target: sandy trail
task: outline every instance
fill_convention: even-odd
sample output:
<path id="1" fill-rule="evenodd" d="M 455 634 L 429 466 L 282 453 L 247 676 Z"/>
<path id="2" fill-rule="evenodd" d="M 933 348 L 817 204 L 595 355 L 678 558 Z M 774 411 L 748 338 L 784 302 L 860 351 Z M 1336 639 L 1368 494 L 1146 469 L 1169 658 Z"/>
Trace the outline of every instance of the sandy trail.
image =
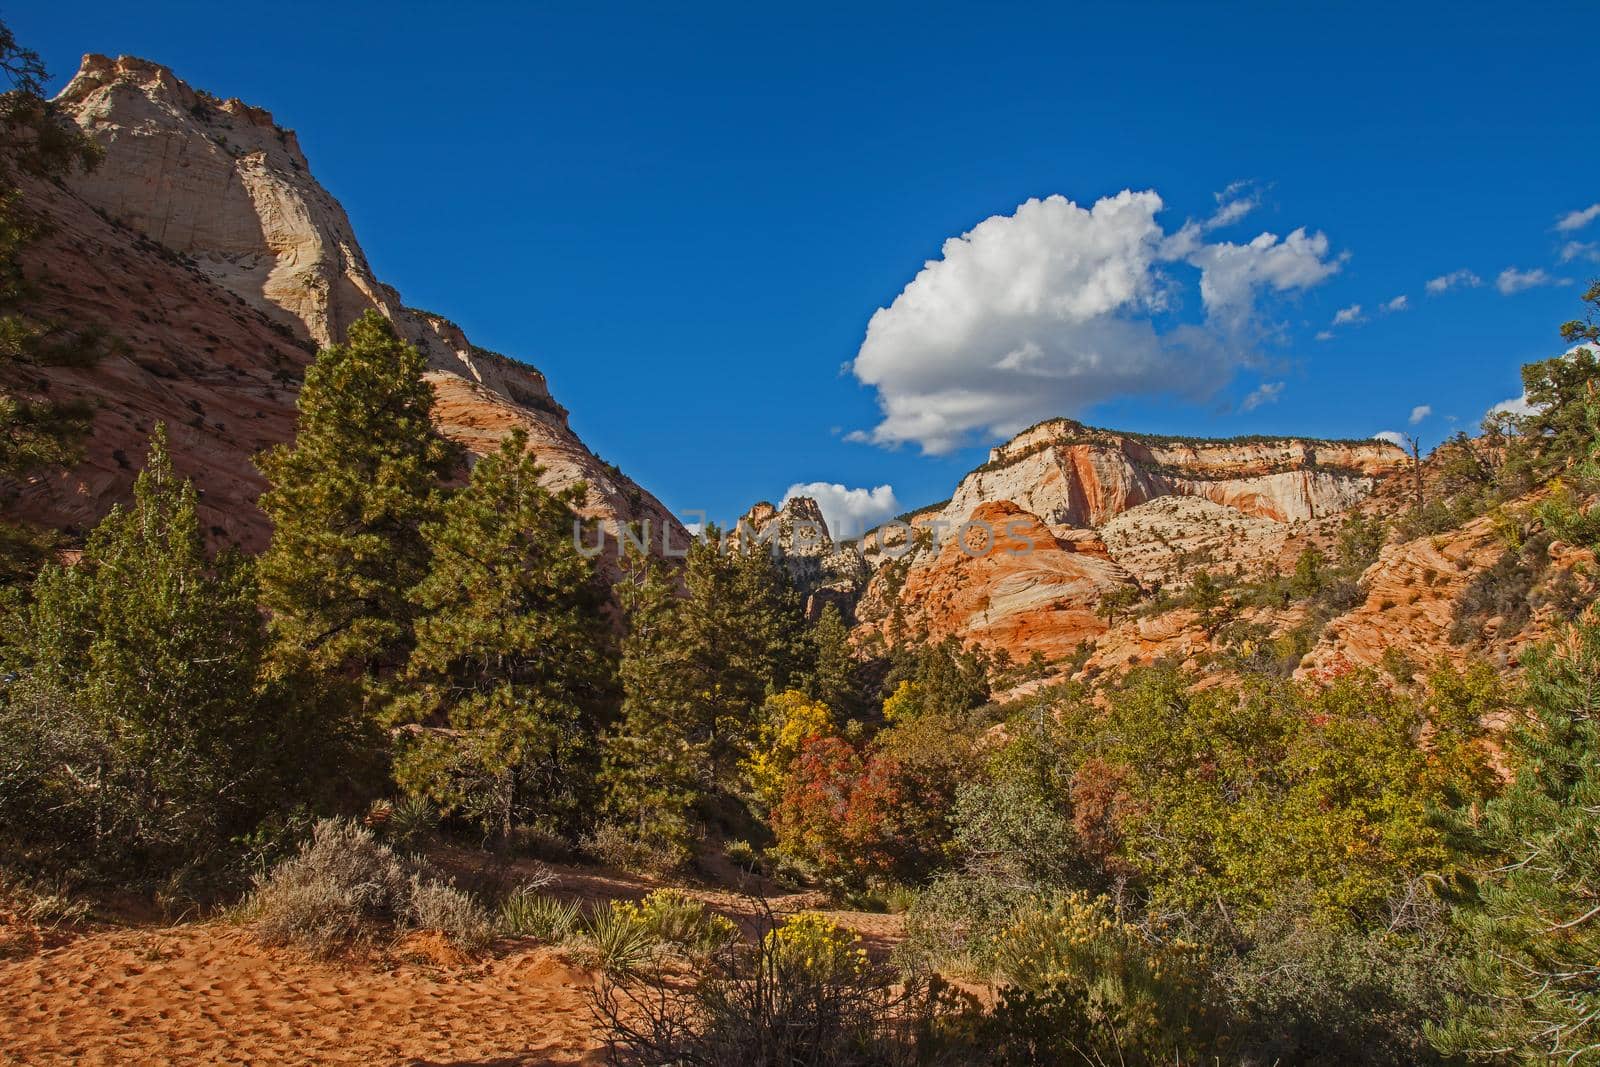
<path id="1" fill-rule="evenodd" d="M 101 929 L 58 944 L 49 940 L 21 958 L 0 958 L 0 1065 L 352 1064 L 421 1067 L 603 1063 L 603 1054 L 587 997 L 596 976 L 562 950 L 505 940 L 478 960 L 462 960 L 431 935 L 413 935 L 414 952 L 354 960 L 317 961 L 293 949 L 267 948 L 256 941 L 247 927 L 218 921 L 167 927 Z M 644 895 L 657 883 L 589 868 L 561 867 L 552 892 L 591 900 Z M 849 912 L 826 912 L 836 921 L 857 931 L 874 956 L 884 955 L 901 934 L 900 917 Z M 765 923 L 748 899 L 730 891 L 688 890 L 754 933 Z M 770 899 L 778 915 L 821 905 L 814 893 Z"/>
<path id="2" fill-rule="evenodd" d="M 149 1064 L 565 1064 L 602 1062 L 586 996 L 593 977 L 555 950 L 533 947 L 477 962 L 442 966 L 419 962 L 317 962 L 292 951 L 263 948 L 244 929 L 218 923 L 147 931 L 118 931 L 86 937 L 25 960 L 0 963 L 0 1064 Z"/>

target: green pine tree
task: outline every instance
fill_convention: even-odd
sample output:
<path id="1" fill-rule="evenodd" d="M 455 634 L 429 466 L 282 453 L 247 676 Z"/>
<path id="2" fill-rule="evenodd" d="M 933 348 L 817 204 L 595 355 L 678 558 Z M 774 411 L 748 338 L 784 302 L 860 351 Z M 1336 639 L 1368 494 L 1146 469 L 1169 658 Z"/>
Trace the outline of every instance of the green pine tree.
<path id="1" fill-rule="evenodd" d="M 420 725 L 400 747 L 396 776 L 405 788 L 507 836 L 518 822 L 570 825 L 592 797 L 598 729 L 614 699 L 613 641 L 592 563 L 578 552 L 573 536 L 573 507 L 583 499 L 581 485 L 557 496 L 544 489 L 524 431 L 518 430 L 474 467 L 469 485 L 450 499 L 439 522 L 423 528 L 432 557 L 431 570 L 411 594 L 417 608 L 416 643 L 403 678 L 407 691 L 393 709 L 394 721 Z"/>
<path id="2" fill-rule="evenodd" d="M 294 444 L 277 446 L 257 460 L 270 485 L 259 501 L 273 525 L 272 541 L 258 563 L 264 605 L 270 610 L 277 655 L 285 664 L 303 663 L 320 672 L 376 680 L 403 664 L 410 648 L 412 607 L 407 594 L 426 574 L 428 554 L 421 527 L 438 513 L 441 480 L 453 469 L 459 452 L 431 429 L 432 388 L 423 378 L 425 363 L 416 349 L 398 338 L 390 322 L 371 310 L 350 327 L 346 343 L 322 349 L 308 372 L 298 402 L 299 416 Z"/>
<path id="3" fill-rule="evenodd" d="M 1446 1052 L 1532 1063 L 1593 1063 L 1600 1051 L 1600 819 L 1600 624 L 1590 618 L 1567 631 L 1556 643 L 1526 657 L 1529 699 L 1536 713 L 1532 721 L 1513 734 L 1510 752 L 1518 772 L 1511 788 L 1488 804 L 1471 832 L 1485 860 L 1482 875 L 1455 916 L 1473 948 L 1467 973 L 1474 997 L 1451 1002 L 1449 1016 L 1429 1035 Z"/>
<path id="4" fill-rule="evenodd" d="M 813 665 L 805 677 L 803 691 L 835 712 L 842 719 L 854 716 L 860 711 L 861 695 L 858 679 L 858 664 L 849 644 L 849 631 L 836 605 L 827 603 L 809 633 L 814 653 Z"/>
<path id="5" fill-rule="evenodd" d="M 620 720 L 604 741 L 603 789 L 605 822 L 643 853 L 653 856 L 657 866 L 675 866 L 687 860 L 694 831 L 694 808 L 708 786 L 711 741 L 692 665 L 697 651 L 684 635 L 689 606 L 679 595 L 676 576 L 662 564 L 631 555 L 624 561 L 628 571 L 614 589 L 625 621 L 619 672 L 623 695 Z"/>
<path id="6" fill-rule="evenodd" d="M 98 873 L 147 874 L 199 861 L 233 835 L 248 830 L 277 799 L 282 758 L 299 728 L 257 682 L 266 639 L 249 562 L 231 552 L 212 562 L 204 552 L 193 486 L 173 471 L 163 427 L 157 426 L 146 467 L 135 482 L 132 507 L 116 507 L 92 533 L 78 565 L 44 567 L 6 658 L 17 676 L 0 699 L 0 748 L 17 755 L 23 773 L 0 788 L 0 833 L 25 837 L 19 851 L 73 859 Z"/>

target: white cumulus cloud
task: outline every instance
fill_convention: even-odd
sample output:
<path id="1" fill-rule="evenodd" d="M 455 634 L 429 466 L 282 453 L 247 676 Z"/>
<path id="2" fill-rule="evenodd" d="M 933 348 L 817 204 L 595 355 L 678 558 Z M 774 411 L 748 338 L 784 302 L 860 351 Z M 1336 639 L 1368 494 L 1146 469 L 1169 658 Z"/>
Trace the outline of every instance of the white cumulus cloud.
<path id="1" fill-rule="evenodd" d="M 1241 410 L 1250 411 L 1265 404 L 1272 403 L 1278 399 L 1285 387 L 1285 382 L 1264 382 L 1245 397 L 1241 403 Z"/>
<path id="2" fill-rule="evenodd" d="M 1390 300 L 1383 304 L 1384 310 L 1391 313 L 1404 311 L 1409 308 L 1409 296 L 1402 294 Z"/>
<path id="3" fill-rule="evenodd" d="M 946 453 L 978 435 L 1004 436 L 1044 417 L 1075 414 L 1110 397 L 1165 394 L 1197 399 L 1211 395 L 1252 357 L 1259 293 L 1297 290 L 1318 283 L 1338 269 L 1323 234 L 1297 230 L 1282 238 L 1266 233 L 1245 244 L 1211 243 L 1204 235 L 1217 218 L 1238 219 L 1246 209 L 1228 206 L 1248 197 L 1223 195 L 1216 217 L 1168 233 L 1156 219 L 1164 204 L 1155 192 L 1124 191 L 1084 207 L 1061 196 L 1027 200 L 1010 215 L 990 217 L 959 237 L 950 238 L 888 307 L 875 312 L 851 370 L 859 381 L 875 388 L 882 418 L 874 428 L 850 436 L 885 446 L 916 442 L 927 453 Z M 1199 268 L 1204 322 L 1158 327 L 1154 316 L 1172 308 L 1183 289 L 1162 267 L 1178 260 Z"/>
<path id="4" fill-rule="evenodd" d="M 1555 277 L 1540 267 L 1525 271 L 1508 267 L 1497 277 L 1496 286 L 1501 294 L 1508 295 L 1536 287 L 1568 284 L 1567 280 Z"/>
<path id="5" fill-rule="evenodd" d="M 1430 405 L 1418 405 L 1413 408 L 1408 419 L 1410 425 L 1416 426 L 1432 414 L 1433 410 Z"/>
<path id="6" fill-rule="evenodd" d="M 1335 335 L 1330 331 L 1324 330 L 1316 333 L 1315 336 L 1315 340 L 1321 342 L 1330 341 Z"/>
<path id="7" fill-rule="evenodd" d="M 1363 312 L 1361 304 L 1354 304 L 1336 312 L 1333 319 L 1334 326 L 1359 323 L 1363 320 Z"/>
<path id="8" fill-rule="evenodd" d="M 1583 228 L 1600 216 L 1600 202 L 1586 208 L 1569 212 L 1559 218 L 1556 224 L 1556 230 L 1563 232 L 1570 232 Z"/>
<path id="9" fill-rule="evenodd" d="M 1483 285 L 1482 279 L 1471 270 L 1461 269 L 1436 277 L 1426 282 L 1425 288 L 1429 294 L 1436 295 L 1458 287 L 1474 288 Z"/>
<path id="10" fill-rule="evenodd" d="M 1390 443 L 1402 448 L 1408 448 L 1408 443 L 1406 437 L 1398 431 L 1388 430 L 1372 434 L 1373 438 Z"/>
<path id="11" fill-rule="evenodd" d="M 809 497 L 815 500 L 823 514 L 830 534 L 836 540 L 849 540 L 893 517 L 903 510 L 891 486 L 887 484 L 872 488 L 850 488 L 838 483 L 812 482 L 792 484 L 782 497 L 783 504 L 796 497 Z"/>

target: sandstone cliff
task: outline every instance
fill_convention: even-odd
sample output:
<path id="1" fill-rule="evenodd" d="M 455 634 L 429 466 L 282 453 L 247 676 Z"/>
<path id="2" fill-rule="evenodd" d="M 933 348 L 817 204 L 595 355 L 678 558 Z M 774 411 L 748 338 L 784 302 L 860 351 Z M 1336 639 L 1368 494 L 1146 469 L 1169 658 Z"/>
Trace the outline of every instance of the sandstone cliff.
<path id="1" fill-rule="evenodd" d="M 595 456 L 572 431 L 539 370 L 472 345 L 459 327 L 442 317 L 404 307 L 397 292 L 374 277 L 342 207 L 315 179 L 294 135 L 263 110 L 193 90 L 166 68 L 144 60 L 90 55 L 57 102 L 106 151 L 102 166 L 62 187 L 29 185 L 27 202 L 50 219 L 55 231 L 28 255 L 27 269 L 41 283 L 43 311 L 104 326 L 125 342 L 125 353 L 89 371 L 51 371 L 62 392 L 95 400 L 97 412 L 85 462 L 67 475 L 38 479 L 24 488 L 18 504 L 23 515 L 80 531 L 126 494 L 154 421 L 171 425 L 177 465 L 195 478 L 212 534 L 259 549 L 268 531 L 253 502 L 263 486 L 250 461 L 255 452 L 292 436 L 294 399 L 304 368 L 318 345 L 340 339 L 349 323 L 369 308 L 380 311 L 427 356 L 439 430 L 480 455 L 515 427 L 524 428 L 553 488 L 586 482 L 585 517 L 611 523 L 650 520 L 656 545 L 664 527 L 680 545 L 686 536 L 674 517 L 647 492 Z"/>
<path id="2" fill-rule="evenodd" d="M 1204 441 L 1156 438 L 1095 429 L 1064 419 L 1039 424 L 991 451 L 989 461 L 963 479 L 941 514 L 946 521 L 958 523 L 985 501 L 1010 500 L 1048 523 L 1098 527 L 1120 513 L 1162 496 L 1195 496 L 1256 516 L 1283 522 L 1305 520 L 1343 511 L 1369 493 L 1379 479 L 1405 467 L 1408 461 L 1402 449 L 1384 442 L 1327 442 L 1290 439 L 1247 439 Z"/>
<path id="3" fill-rule="evenodd" d="M 1106 595 L 1133 583 L 1133 575 L 1109 557 L 1104 544 L 1090 532 L 1048 526 L 1010 500 L 981 504 L 970 515 L 973 527 L 936 545 L 926 538 L 910 553 L 879 568 L 863 602 L 863 614 L 872 616 L 862 626 L 858 638 L 879 637 L 891 645 L 902 637 L 924 632 L 935 638 L 951 635 L 1025 660 L 1036 652 L 1053 661 L 1071 656 L 1080 644 L 1105 632 L 1108 624 L 1095 610 Z"/>
<path id="4" fill-rule="evenodd" d="M 863 538 L 863 555 L 876 570 L 860 605 L 861 635 L 895 640 L 897 628 L 977 641 L 1023 661 L 1036 652 L 1057 657 L 1108 631 L 1097 612 L 1102 597 L 1131 586 L 1143 592 L 1183 589 L 1201 568 L 1243 575 L 1291 564 L 1305 537 L 1368 497 L 1378 482 L 1410 466 L 1404 452 L 1388 443 L 1255 438 L 1198 440 L 1117 433 L 1062 419 L 1041 423 L 991 451 L 987 462 L 962 479 L 950 501 L 917 511 L 907 520 L 916 533 L 890 523 Z M 1040 534 L 1036 549 L 974 561 L 953 539 L 964 523 L 1029 522 Z M 1205 645 L 1205 638 L 1171 641 L 1189 625 L 1159 635 L 1114 628 L 1104 641 L 1124 646 L 1107 661 L 1122 665 Z"/>

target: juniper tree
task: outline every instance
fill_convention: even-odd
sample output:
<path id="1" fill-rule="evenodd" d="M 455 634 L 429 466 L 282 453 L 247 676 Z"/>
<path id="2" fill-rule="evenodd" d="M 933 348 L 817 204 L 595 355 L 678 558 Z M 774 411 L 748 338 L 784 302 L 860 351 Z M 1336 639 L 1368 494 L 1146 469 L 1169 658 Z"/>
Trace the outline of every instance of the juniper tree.
<path id="1" fill-rule="evenodd" d="M 15 679 L 0 699 L 0 747 L 17 755 L 22 774 L 0 783 L 4 831 L 25 838 L 18 851 L 73 858 L 100 871 L 124 862 L 123 872 L 166 869 L 192 862 L 246 829 L 273 803 L 283 756 L 300 728 L 257 682 L 266 639 L 248 560 L 228 552 L 212 562 L 203 550 L 194 489 L 171 465 L 164 428 L 158 426 L 130 508 L 117 507 L 93 530 L 79 564 L 44 567 L 7 654 Z"/>
<path id="2" fill-rule="evenodd" d="M 415 348 L 399 339 L 389 321 L 370 310 L 350 327 L 346 343 L 323 348 L 308 371 L 299 398 L 295 440 L 259 456 L 257 465 L 270 483 L 259 504 L 273 524 L 272 540 L 258 563 L 264 605 L 270 610 L 277 657 L 285 663 L 303 662 L 319 672 L 376 679 L 404 664 L 410 645 L 413 606 L 407 594 L 426 574 L 428 554 L 421 527 L 438 513 L 442 480 L 454 467 L 458 451 L 431 429 L 432 388 L 424 379 L 425 361 Z"/>
<path id="3" fill-rule="evenodd" d="M 546 821 L 569 825 L 593 796 L 597 732 L 614 698 L 614 643 L 592 562 L 580 554 L 573 540 L 572 511 L 586 492 L 581 485 L 556 495 L 539 485 L 540 470 L 520 429 L 474 467 L 469 484 L 447 501 L 440 520 L 423 529 L 432 560 L 429 572 L 409 597 L 418 611 L 414 646 L 403 679 L 406 691 L 393 708 L 393 721 L 420 725 L 400 747 L 395 773 L 403 786 L 504 835 L 520 822 Z"/>

